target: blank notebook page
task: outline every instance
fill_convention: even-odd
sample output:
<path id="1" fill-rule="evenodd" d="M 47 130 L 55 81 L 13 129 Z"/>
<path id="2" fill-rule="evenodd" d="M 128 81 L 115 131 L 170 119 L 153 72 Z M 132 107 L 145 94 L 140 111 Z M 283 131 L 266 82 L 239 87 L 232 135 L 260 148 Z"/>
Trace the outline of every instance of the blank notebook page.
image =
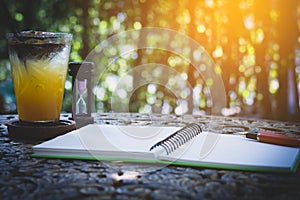
<path id="1" fill-rule="evenodd" d="M 132 126 L 122 126 L 104 125 L 100 125 L 92 124 L 71 132 L 53 139 L 45 142 L 34 147 L 35 149 L 42 148 L 52 149 L 79 150 L 88 150 L 111 151 L 120 151 L 143 152 L 149 152 L 149 148 L 156 142 L 166 137 L 171 134 L 180 129 L 179 127 L 166 127 Z"/>
<path id="2" fill-rule="evenodd" d="M 161 158 L 169 160 L 179 158 L 178 161 L 192 161 L 196 163 L 202 162 L 206 163 L 225 164 L 243 166 L 258 166 L 262 167 L 267 166 L 274 166 L 278 167 L 289 168 L 295 164 L 299 155 L 299 148 L 294 148 L 276 145 L 262 143 L 257 141 L 248 139 L 243 136 L 233 135 L 219 134 L 204 132 L 197 136 L 196 136 L 194 140 L 185 144 L 183 148 L 178 149 L 174 152 L 167 156 L 161 156 Z"/>

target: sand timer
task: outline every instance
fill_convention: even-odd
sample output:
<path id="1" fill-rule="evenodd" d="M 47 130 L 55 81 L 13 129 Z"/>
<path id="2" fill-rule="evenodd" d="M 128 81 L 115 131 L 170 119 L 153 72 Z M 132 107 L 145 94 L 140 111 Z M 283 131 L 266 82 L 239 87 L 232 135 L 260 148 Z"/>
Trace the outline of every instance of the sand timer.
<path id="1" fill-rule="evenodd" d="M 87 114 L 87 105 L 86 103 L 83 95 L 85 94 L 87 87 L 87 80 L 85 79 L 81 80 L 77 79 L 76 80 L 75 86 L 78 91 L 79 98 L 78 99 L 76 103 L 76 107 L 75 112 L 76 115 L 83 115 Z"/>
<path id="2" fill-rule="evenodd" d="M 76 122 L 76 128 L 82 127 L 83 126 L 94 122 L 92 115 L 91 117 L 92 95 L 92 82 L 94 67 L 94 63 L 90 62 L 70 62 L 69 65 L 69 73 L 72 77 L 72 113 L 73 117 Z"/>

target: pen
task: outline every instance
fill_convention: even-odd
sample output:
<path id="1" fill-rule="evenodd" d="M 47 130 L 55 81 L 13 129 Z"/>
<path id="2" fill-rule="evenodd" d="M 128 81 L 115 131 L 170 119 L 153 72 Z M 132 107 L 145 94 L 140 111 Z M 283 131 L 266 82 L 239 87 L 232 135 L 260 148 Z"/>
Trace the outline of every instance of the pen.
<path id="1" fill-rule="evenodd" d="M 289 136 L 286 135 L 261 131 L 263 132 L 257 133 L 247 133 L 246 136 L 248 138 L 257 140 L 261 142 L 274 144 L 286 146 L 295 147 L 300 147 L 300 140 L 299 140 L 296 138 Z"/>

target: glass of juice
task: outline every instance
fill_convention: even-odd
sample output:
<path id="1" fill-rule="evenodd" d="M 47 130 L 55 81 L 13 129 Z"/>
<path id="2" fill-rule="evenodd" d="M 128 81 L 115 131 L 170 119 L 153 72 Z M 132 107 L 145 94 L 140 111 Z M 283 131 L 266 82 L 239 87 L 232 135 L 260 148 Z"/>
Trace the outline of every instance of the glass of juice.
<path id="1" fill-rule="evenodd" d="M 20 122 L 37 123 L 51 123 L 59 121 L 62 104 L 64 89 L 72 40 L 72 34 L 64 33 L 58 33 L 35 31 L 25 31 L 17 33 L 8 33 L 7 36 L 10 62 L 18 113 Z"/>

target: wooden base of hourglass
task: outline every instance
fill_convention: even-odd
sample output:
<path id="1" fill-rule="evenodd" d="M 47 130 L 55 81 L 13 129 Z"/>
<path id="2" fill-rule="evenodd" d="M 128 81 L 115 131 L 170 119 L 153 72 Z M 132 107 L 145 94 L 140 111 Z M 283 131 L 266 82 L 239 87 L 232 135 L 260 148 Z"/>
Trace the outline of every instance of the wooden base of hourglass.
<path id="1" fill-rule="evenodd" d="M 94 118 L 90 116 L 84 115 L 83 116 L 77 115 L 77 117 L 76 115 L 74 119 L 76 122 L 76 129 L 80 128 L 89 124 L 93 124 L 94 122 Z"/>

